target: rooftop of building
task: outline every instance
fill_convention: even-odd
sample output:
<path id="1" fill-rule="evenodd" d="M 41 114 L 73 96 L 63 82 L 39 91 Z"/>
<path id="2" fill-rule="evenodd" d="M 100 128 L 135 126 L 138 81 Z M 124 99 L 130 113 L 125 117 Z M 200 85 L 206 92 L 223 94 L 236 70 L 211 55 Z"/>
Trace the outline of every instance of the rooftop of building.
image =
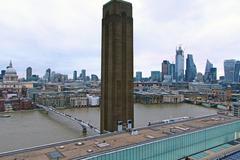
<path id="1" fill-rule="evenodd" d="M 49 154 L 59 152 L 56 154 L 62 156 L 64 160 L 67 159 L 82 158 L 91 156 L 120 149 L 145 143 L 157 140 L 165 139 L 171 137 L 177 136 L 188 133 L 219 125 L 230 123 L 234 121 L 240 120 L 239 118 L 231 116 L 217 114 L 219 115 L 212 115 L 183 121 L 169 124 L 159 124 L 153 125 L 143 128 L 137 128 L 138 134 L 132 135 L 128 132 L 118 133 L 114 133 L 92 137 L 78 139 L 66 142 L 61 142 L 44 146 L 42 146 L 22 151 L 7 153 L 4 158 L 0 153 L 0 159 L 2 160 L 23 159 L 27 160 L 32 158 L 42 160 L 49 160 Z"/>

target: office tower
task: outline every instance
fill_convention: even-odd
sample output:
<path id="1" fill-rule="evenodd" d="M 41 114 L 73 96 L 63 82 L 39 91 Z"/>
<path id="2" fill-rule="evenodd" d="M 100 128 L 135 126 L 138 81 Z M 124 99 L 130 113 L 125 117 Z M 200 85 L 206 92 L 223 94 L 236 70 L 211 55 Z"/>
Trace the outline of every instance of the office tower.
<path id="1" fill-rule="evenodd" d="M 136 71 L 136 80 L 137 82 L 141 82 L 142 80 L 142 72 L 138 71 L 137 73 Z"/>
<path id="2" fill-rule="evenodd" d="M 200 72 L 198 72 L 196 76 L 196 80 L 195 78 L 196 82 L 203 82 L 204 81 L 204 77 L 202 73 Z"/>
<path id="3" fill-rule="evenodd" d="M 26 70 L 26 80 L 29 81 L 31 80 L 32 74 L 32 68 L 30 67 L 29 66 Z"/>
<path id="4" fill-rule="evenodd" d="M 160 82 L 161 80 L 161 72 L 159 71 L 151 71 L 151 81 L 154 82 Z"/>
<path id="5" fill-rule="evenodd" d="M 86 76 L 85 80 L 86 82 L 90 81 L 90 76 Z"/>
<path id="6" fill-rule="evenodd" d="M 234 78 L 234 82 L 238 83 L 239 81 L 240 83 L 240 75 L 239 77 L 240 73 L 240 61 L 237 61 L 235 65 Z"/>
<path id="7" fill-rule="evenodd" d="M 2 81 L 4 76 L 6 72 L 6 70 L 1 70 L 0 79 L 0 81 Z"/>
<path id="8" fill-rule="evenodd" d="M 77 73 L 76 69 L 73 73 L 73 80 L 76 81 L 77 79 Z"/>
<path id="9" fill-rule="evenodd" d="M 171 65 L 169 61 L 165 60 L 162 62 L 162 80 L 164 80 L 164 77 L 167 76 L 171 75 L 171 70 L 170 69 Z"/>
<path id="10" fill-rule="evenodd" d="M 102 102 L 101 103 L 101 129 L 102 133 L 104 130 L 112 132 L 115 131 L 120 131 L 125 128 L 132 128 L 133 126 L 134 115 L 133 106 L 133 27 L 132 8 L 132 4 L 128 2 L 124 1 L 116 0 L 112 0 L 105 4 L 103 8 L 102 31 L 102 57 L 101 78 L 102 82 L 101 91 Z"/>
<path id="11" fill-rule="evenodd" d="M 99 79 L 97 75 L 93 74 L 91 76 L 91 81 L 99 81 Z"/>
<path id="12" fill-rule="evenodd" d="M 210 71 L 209 79 L 211 83 L 217 83 L 217 68 L 211 68 Z"/>
<path id="13" fill-rule="evenodd" d="M 47 81 L 48 82 L 52 81 L 51 80 L 51 69 L 49 67 L 46 71 L 45 78 Z"/>
<path id="14" fill-rule="evenodd" d="M 176 79 L 175 66 L 176 65 L 172 63 L 171 65 L 170 63 L 170 74 L 173 82 L 174 79 L 175 81 Z"/>
<path id="15" fill-rule="evenodd" d="M 182 82 L 184 79 L 184 52 L 181 46 L 180 45 L 176 51 L 176 67 L 175 65 L 176 69 L 175 68 L 176 75 L 176 81 L 178 82 Z"/>
<path id="16" fill-rule="evenodd" d="M 224 72 L 225 82 L 230 83 L 234 82 L 234 78 L 235 68 L 236 60 L 232 59 L 230 60 L 225 60 L 224 63 Z"/>
<path id="17" fill-rule="evenodd" d="M 80 76 L 80 80 L 86 81 L 86 71 L 87 70 L 83 69 L 82 68 Z"/>
<path id="18" fill-rule="evenodd" d="M 186 65 L 185 76 L 185 80 L 188 82 L 193 82 L 194 78 L 195 79 L 197 72 L 196 66 L 193 59 L 193 56 L 190 54 L 187 55 Z"/>
<path id="19" fill-rule="evenodd" d="M 39 76 L 40 75 L 32 75 L 31 77 L 31 81 L 38 81 L 40 79 Z"/>
<path id="20" fill-rule="evenodd" d="M 205 69 L 204 80 L 205 83 L 209 83 L 210 81 L 210 77 L 209 79 L 210 73 L 211 68 L 213 68 L 213 64 L 208 60 L 207 60 Z"/>
<path id="21" fill-rule="evenodd" d="M 6 72 L 6 70 L 1 70 L 1 75 L 4 76 Z"/>

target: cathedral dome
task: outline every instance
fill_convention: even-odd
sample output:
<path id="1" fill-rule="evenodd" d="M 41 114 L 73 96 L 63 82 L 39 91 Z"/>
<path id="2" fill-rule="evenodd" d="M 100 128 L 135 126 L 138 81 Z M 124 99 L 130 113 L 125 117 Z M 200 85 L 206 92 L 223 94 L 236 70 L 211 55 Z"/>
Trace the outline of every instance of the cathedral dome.
<path id="1" fill-rule="evenodd" d="M 12 63 L 11 61 L 10 64 L 7 68 L 6 71 L 6 73 L 4 74 L 9 75 L 16 75 L 17 73 L 15 69 L 13 68 Z"/>
<path id="2" fill-rule="evenodd" d="M 5 75 L 6 74 L 17 74 L 15 69 L 13 68 L 7 68 Z"/>
<path id="3" fill-rule="evenodd" d="M 5 74 L 3 78 L 3 82 L 6 83 L 16 83 L 18 80 L 18 76 L 16 70 L 13 68 L 12 63 L 11 61 L 10 64 L 7 68 Z"/>

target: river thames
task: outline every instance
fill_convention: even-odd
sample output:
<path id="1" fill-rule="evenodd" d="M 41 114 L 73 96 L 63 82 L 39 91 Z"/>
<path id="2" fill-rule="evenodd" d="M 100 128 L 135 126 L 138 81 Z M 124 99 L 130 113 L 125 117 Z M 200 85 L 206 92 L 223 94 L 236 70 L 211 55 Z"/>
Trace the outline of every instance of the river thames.
<path id="1" fill-rule="evenodd" d="M 83 137 L 84 137 L 81 131 L 78 131 L 62 123 L 55 120 L 48 116 L 45 112 L 41 111 L 25 111 L 21 112 L 8 113 L 12 116 L 9 118 L 0 118 L 0 152 L 4 152 L 18 149 L 30 147 L 62 141 Z M 192 117 L 196 117 L 205 115 L 214 114 L 217 112 L 216 110 L 199 106 L 188 104 L 163 104 L 151 105 L 135 104 L 134 107 L 135 127 L 141 127 L 145 126 L 150 122 L 157 122 L 166 119 L 185 116 Z M 99 128 L 100 126 L 100 108 L 75 108 L 73 109 L 64 109 L 59 111 L 67 113 L 92 124 L 93 125 Z M 93 134 L 89 134 L 86 136 L 90 136 Z"/>

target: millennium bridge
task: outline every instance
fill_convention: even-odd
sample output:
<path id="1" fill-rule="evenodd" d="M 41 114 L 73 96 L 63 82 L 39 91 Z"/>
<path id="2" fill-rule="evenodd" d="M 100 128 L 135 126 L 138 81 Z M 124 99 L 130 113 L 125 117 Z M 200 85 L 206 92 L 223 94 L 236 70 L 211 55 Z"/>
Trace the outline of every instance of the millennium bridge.
<path id="1" fill-rule="evenodd" d="M 36 106 L 43 109 L 47 112 L 49 116 L 55 119 L 72 126 L 75 128 L 79 128 L 85 133 L 89 130 L 95 133 L 100 134 L 100 130 L 96 127 L 95 127 L 89 123 L 82 120 L 66 113 L 60 112 L 53 107 L 49 106 L 46 106 L 38 104 Z"/>

